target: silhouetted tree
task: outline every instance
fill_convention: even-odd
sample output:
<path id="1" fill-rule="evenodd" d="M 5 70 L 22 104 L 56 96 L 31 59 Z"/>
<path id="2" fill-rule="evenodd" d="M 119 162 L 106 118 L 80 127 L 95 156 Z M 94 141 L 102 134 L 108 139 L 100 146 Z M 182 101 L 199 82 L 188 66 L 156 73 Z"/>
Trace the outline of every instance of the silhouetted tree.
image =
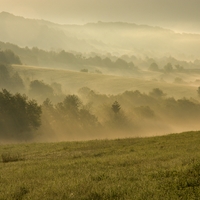
<path id="1" fill-rule="evenodd" d="M 57 56 L 57 61 L 64 63 L 72 63 L 76 62 L 76 58 L 74 54 L 67 52 L 66 53 L 63 49 L 63 51 L 59 52 Z"/>
<path id="2" fill-rule="evenodd" d="M 174 79 L 174 83 L 180 84 L 184 83 L 183 79 L 179 77 L 177 77 Z"/>
<path id="3" fill-rule="evenodd" d="M 59 120 L 58 116 L 58 112 L 57 114 L 55 107 L 54 109 L 54 106 L 48 97 L 43 103 L 42 106 L 42 119 L 44 123 L 42 124 L 48 124 L 49 122 L 49 126 L 54 122 L 57 120 Z"/>
<path id="4" fill-rule="evenodd" d="M 49 98 L 53 96 L 54 94 L 54 92 L 51 86 L 47 84 L 42 81 L 36 80 L 35 80 L 30 83 L 29 96 L 30 94 L 32 98 L 33 97 L 43 101 L 45 98 Z"/>
<path id="5" fill-rule="evenodd" d="M 54 107 L 53 106 L 53 105 L 49 98 L 45 98 L 47 99 L 43 102 L 42 106 L 49 109 Z"/>
<path id="6" fill-rule="evenodd" d="M 86 60 L 86 64 L 87 63 L 90 65 L 102 66 L 102 61 L 101 57 L 97 56 L 93 56 L 95 57 L 91 57 Z"/>
<path id="7" fill-rule="evenodd" d="M 116 101 L 112 104 L 112 110 L 115 114 L 119 113 L 119 112 L 121 108 L 120 104 Z"/>
<path id="8" fill-rule="evenodd" d="M 27 138 L 31 135 L 26 133 L 30 132 L 32 130 L 37 129 L 41 124 L 40 116 L 42 111 L 40 106 L 38 106 L 37 102 L 33 100 L 28 100 L 28 98 L 24 95 L 22 95 L 18 93 L 14 95 L 10 93 L 5 89 L 4 88 L 0 94 L 0 136 L 7 138 L 9 138 L 22 139 L 23 137 Z"/>
<path id="9" fill-rule="evenodd" d="M 8 62 L 5 55 L 3 51 L 0 51 L 0 63 L 3 64 L 8 64 Z"/>
<path id="10" fill-rule="evenodd" d="M 112 67 L 113 65 L 113 63 L 110 58 L 107 57 L 103 59 L 102 62 L 105 67 Z"/>
<path id="11" fill-rule="evenodd" d="M 115 63 L 115 66 L 118 68 L 124 69 L 129 68 L 129 66 L 127 62 L 120 58 L 118 58 Z"/>
<path id="12" fill-rule="evenodd" d="M 20 92 L 24 91 L 25 88 L 24 83 L 22 79 L 17 72 L 15 73 L 14 74 L 11 78 L 11 86 L 14 91 Z"/>
<path id="13" fill-rule="evenodd" d="M 16 55 L 10 50 L 5 50 L 7 51 L 4 51 L 5 56 L 8 64 L 22 64 L 20 58 Z"/>
<path id="14" fill-rule="evenodd" d="M 176 71 L 183 71 L 184 69 L 182 65 L 181 67 L 178 63 L 176 66 L 175 64 L 175 68 L 178 70 Z"/>
<path id="15" fill-rule="evenodd" d="M 80 72 L 84 72 L 88 73 L 88 69 L 81 69 Z"/>
<path id="16" fill-rule="evenodd" d="M 10 77 L 10 76 L 7 66 L 3 64 L 0 64 L 0 84 L 1 88 L 4 88 L 9 86 L 10 82 L 9 83 Z"/>
<path id="17" fill-rule="evenodd" d="M 95 115 L 91 114 L 89 110 L 85 109 L 80 109 L 79 113 L 80 117 L 80 122 L 82 126 L 82 128 L 86 128 L 86 129 L 90 128 L 94 128 L 98 126 L 99 125 L 97 117 Z"/>
<path id="18" fill-rule="evenodd" d="M 119 103 L 116 101 L 112 104 L 110 112 L 108 112 L 109 116 L 108 121 L 107 120 L 106 125 L 110 128 L 119 130 L 123 130 L 128 128 L 129 126 L 129 121 L 128 119 L 123 112 L 122 110 L 121 112 L 121 107 Z"/>
<path id="19" fill-rule="evenodd" d="M 171 63 L 168 63 L 168 64 L 164 66 L 164 71 L 167 73 L 169 73 L 173 71 L 173 68 Z"/>
<path id="20" fill-rule="evenodd" d="M 130 62 L 129 61 L 128 66 L 133 69 L 137 69 L 137 68 L 134 64 L 133 62 Z"/>
<path id="21" fill-rule="evenodd" d="M 165 96 L 167 94 L 162 93 L 164 92 L 158 88 L 154 88 L 149 94 L 153 97 L 157 98 L 161 98 Z"/>
<path id="22" fill-rule="evenodd" d="M 159 67 L 158 66 L 155 62 L 151 64 L 149 68 L 149 70 L 154 71 L 159 71 Z"/>
<path id="23" fill-rule="evenodd" d="M 89 92 L 90 94 L 91 89 L 87 87 L 83 87 L 78 90 L 79 95 L 84 96 L 84 97 L 88 96 Z"/>
<path id="24" fill-rule="evenodd" d="M 12 76 L 12 74 L 11 72 L 13 71 L 12 67 L 4 64 L 0 64 L 0 88 L 5 88 L 12 91 L 16 92 L 20 92 L 24 91 L 25 87 L 22 79 L 16 71 Z"/>
<path id="25" fill-rule="evenodd" d="M 79 108 L 82 104 L 82 103 L 78 97 L 79 96 L 73 95 L 67 95 L 64 100 L 64 101 L 59 103 L 56 105 L 56 109 L 64 116 L 65 116 L 66 120 L 78 120 L 79 118 Z"/>
<path id="26" fill-rule="evenodd" d="M 200 98 L 200 87 L 199 88 L 198 86 L 197 93 Z"/>
<path id="27" fill-rule="evenodd" d="M 62 94 L 62 85 L 56 82 L 53 82 L 51 85 L 52 88 L 56 94 Z"/>
<path id="28" fill-rule="evenodd" d="M 22 64 L 20 58 L 16 55 L 10 50 L 6 50 L 4 51 L 0 51 L 0 63 L 5 64 Z"/>

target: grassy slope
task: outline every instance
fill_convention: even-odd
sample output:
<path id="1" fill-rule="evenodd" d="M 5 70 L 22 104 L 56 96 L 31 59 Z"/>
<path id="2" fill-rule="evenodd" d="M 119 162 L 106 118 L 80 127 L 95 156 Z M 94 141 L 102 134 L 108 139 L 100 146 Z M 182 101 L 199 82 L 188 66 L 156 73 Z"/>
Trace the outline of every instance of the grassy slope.
<path id="1" fill-rule="evenodd" d="M 142 92 L 146 92 L 147 93 L 153 89 L 158 87 L 170 96 L 168 97 L 173 96 L 177 98 L 188 97 L 188 98 L 197 96 L 197 87 L 189 84 L 176 84 L 168 83 L 164 82 L 152 81 L 152 78 L 159 78 L 160 73 L 148 72 L 149 75 L 147 76 L 145 74 L 135 76 L 139 78 L 132 78 L 128 77 L 107 75 L 88 73 L 84 73 L 66 70 L 60 69 L 54 69 L 37 67 L 25 66 L 14 66 L 15 68 L 20 74 L 30 78 L 31 81 L 36 79 L 43 80 L 47 82 L 57 82 L 62 84 L 64 91 L 71 92 L 75 92 L 82 87 L 88 87 L 101 93 L 112 94 L 122 93 L 127 90 L 134 90 L 132 91 L 138 90 Z M 189 73 L 188 78 L 191 78 L 191 75 Z M 194 80 L 197 77 L 193 77 Z"/>
<path id="2" fill-rule="evenodd" d="M 188 132 L 190 133 L 174 134 L 160 137 L 144 138 L 124 139 L 81 142 L 66 142 L 58 143 L 34 144 L 0 145 L 0 155 L 8 153 L 11 157 L 23 159 L 19 161 L 4 163 L 0 159 L 0 199 L 55 199 L 72 199 L 76 200 L 81 199 L 87 200 L 112 199 L 145 199 L 174 199 L 200 199 L 200 132 Z"/>

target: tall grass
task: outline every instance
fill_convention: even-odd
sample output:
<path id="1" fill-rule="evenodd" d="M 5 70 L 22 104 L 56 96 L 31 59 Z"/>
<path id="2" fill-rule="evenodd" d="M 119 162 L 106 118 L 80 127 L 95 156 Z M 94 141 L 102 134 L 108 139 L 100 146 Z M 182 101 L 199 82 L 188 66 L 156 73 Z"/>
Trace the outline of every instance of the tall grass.
<path id="1" fill-rule="evenodd" d="M 0 162 L 0 199 L 72 199 L 77 200 L 120 199 L 145 199 L 170 199 L 200 199 L 200 132 L 188 132 L 180 134 L 174 134 L 166 136 L 147 138 L 123 139 L 81 142 L 71 142 L 36 144 L 0 145 L 0 154 L 7 152 L 17 152 L 25 158 L 19 162 Z"/>

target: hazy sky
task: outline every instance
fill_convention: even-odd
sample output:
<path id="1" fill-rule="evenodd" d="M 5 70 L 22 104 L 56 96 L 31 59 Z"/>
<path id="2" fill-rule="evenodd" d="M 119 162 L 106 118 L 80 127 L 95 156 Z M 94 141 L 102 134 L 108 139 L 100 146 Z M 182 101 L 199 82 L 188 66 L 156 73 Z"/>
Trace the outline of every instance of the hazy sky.
<path id="1" fill-rule="evenodd" d="M 0 0 L 0 11 L 6 11 L 18 15 L 30 18 L 44 19 L 60 23 L 73 23 L 84 24 L 88 22 L 107 21 L 123 21 L 141 24 L 155 25 L 178 30 L 196 31 L 200 32 L 200 0 Z"/>

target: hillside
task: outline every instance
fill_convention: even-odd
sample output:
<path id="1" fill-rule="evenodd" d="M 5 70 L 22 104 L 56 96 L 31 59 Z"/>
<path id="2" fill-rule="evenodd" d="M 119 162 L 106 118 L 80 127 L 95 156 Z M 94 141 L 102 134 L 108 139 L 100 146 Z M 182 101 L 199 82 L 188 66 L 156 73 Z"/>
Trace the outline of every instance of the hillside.
<path id="1" fill-rule="evenodd" d="M 106 138 L 116 138 L 157 135 L 178 132 L 199 130 L 200 108 L 200 86 L 199 71 L 200 61 L 196 55 L 200 55 L 198 50 L 199 34 L 179 34 L 163 28 L 119 22 L 106 22 L 90 23 L 83 25 L 61 25 L 42 20 L 27 19 L 3 12 L 0 16 L 0 40 L 0 51 L 1 85 L 2 89 L 1 96 L 3 100 L 10 95 L 16 98 L 34 99 L 36 104 L 41 108 L 41 115 L 38 115 L 39 128 L 29 135 L 34 139 L 41 137 L 41 141 L 51 141 L 99 139 Z M 18 125 L 12 114 L 12 105 L 17 105 L 11 103 L 5 110 L 8 114 L 10 122 L 3 119 L 6 117 L 2 114 L 2 135 L 7 139 L 6 129 L 9 136 L 16 135 L 15 130 L 10 124 Z M 178 59 L 170 55 L 175 55 L 181 54 L 183 59 Z M 23 98 L 17 93 L 26 94 Z M 171 54 L 165 57 L 167 51 Z M 20 106 L 15 106 L 17 112 Z M 186 60 L 190 57 L 193 61 Z M 9 97 L 5 100 L 9 102 Z"/>
<path id="2" fill-rule="evenodd" d="M 83 87 L 87 87 L 103 94 L 116 94 L 131 90 L 133 91 L 138 90 L 142 92 L 148 92 L 154 88 L 157 88 L 159 83 L 159 88 L 168 94 L 169 98 L 171 96 L 178 98 L 187 97 L 189 98 L 198 96 L 196 95 L 197 85 L 190 83 L 190 81 L 194 81 L 198 78 L 198 74 L 194 73 L 182 74 L 163 75 L 158 72 L 142 72 L 132 77 L 107 75 L 102 74 L 90 73 L 79 72 L 61 69 L 44 68 L 40 67 L 18 65 L 14 65 L 14 69 L 19 72 L 22 77 L 29 77 L 31 81 L 35 79 L 42 80 L 48 83 L 57 82 L 61 84 L 65 92 L 70 93 L 76 93 L 79 89 Z M 178 84 L 171 82 L 177 76 L 181 76 L 189 83 Z M 171 79 L 170 82 L 161 81 L 157 81 L 161 79 Z"/>
<path id="3" fill-rule="evenodd" d="M 164 73 L 161 71 L 150 71 L 138 70 L 137 78 L 133 77 L 100 74 L 95 72 L 75 71 L 71 71 L 57 68 L 57 69 L 23 65 L 17 65 L 7 66 L 1 63 L 0 68 L 2 77 L 1 82 L 0 101 L 1 105 L 0 136 L 2 140 L 17 141 L 32 141 L 37 140 L 45 142 L 48 141 L 63 141 L 97 139 L 108 138 L 140 137 L 165 134 L 175 132 L 192 131 L 199 130 L 200 108 L 199 100 L 200 92 L 199 81 L 194 81 L 199 76 L 196 72 L 192 74 L 191 70 L 184 70 L 180 72 L 174 70 L 170 73 Z M 176 78 L 178 75 L 185 79 Z M 160 78 L 169 79 L 165 81 Z M 28 108 L 33 105 L 33 109 Z"/>
<path id="4" fill-rule="evenodd" d="M 66 35 L 62 30 L 58 29 L 58 25 L 53 27 L 52 26 L 53 23 L 43 21 L 43 20 L 26 19 L 22 17 L 17 16 L 4 12 L 0 13 L 0 39 L 1 41 L 13 43 L 23 47 L 27 46 L 31 47 L 36 46 L 45 49 L 59 49 L 76 50 L 87 51 L 88 48 L 90 48 L 90 52 L 94 48 L 92 47 L 82 40 L 78 40 L 78 39 L 72 36 Z"/>
<path id="5" fill-rule="evenodd" d="M 200 36 L 199 34 L 179 33 L 174 32 L 174 31 L 158 27 L 154 27 L 145 25 L 139 25 L 120 22 L 106 22 L 91 23 L 83 25 L 61 25 L 42 20 L 25 19 L 25 18 L 12 15 L 8 13 L 2 12 L 0 15 L 0 41 L 14 43 L 21 46 L 27 46 L 31 47 L 36 46 L 39 48 L 48 49 L 57 49 L 71 50 L 81 52 L 94 52 L 103 53 L 108 52 L 119 55 L 126 54 L 141 56 L 152 56 L 156 57 L 169 56 L 174 56 L 181 59 L 192 60 L 199 58 L 200 49 L 199 46 Z"/>
<path id="6" fill-rule="evenodd" d="M 184 199 L 199 199 L 200 195 L 200 181 L 199 177 L 200 173 L 200 145 L 199 147 L 200 137 L 199 132 L 186 132 L 188 133 L 174 134 L 160 137 L 125 139 L 79 142 L 16 144 L 5 145 L 1 144 L 0 149 L 0 172 L 0 199 L 63 199 L 85 200 L 98 199 L 132 199 L 136 200 L 143 199 L 152 199 L 156 200 L 163 199 L 173 200 Z"/>

